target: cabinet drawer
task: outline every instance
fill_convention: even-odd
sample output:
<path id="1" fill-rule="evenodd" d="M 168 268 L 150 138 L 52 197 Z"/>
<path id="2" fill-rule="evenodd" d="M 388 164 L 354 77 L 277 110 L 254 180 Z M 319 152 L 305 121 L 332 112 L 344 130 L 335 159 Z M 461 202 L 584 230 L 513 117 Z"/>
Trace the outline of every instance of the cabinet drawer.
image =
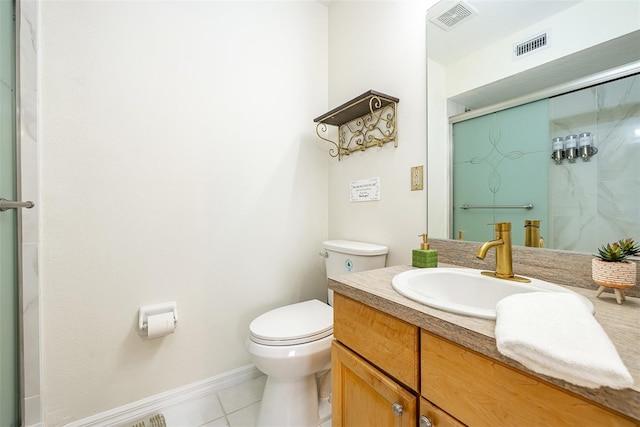
<path id="1" fill-rule="evenodd" d="M 503 364 L 476 353 L 422 330 L 421 343 L 421 394 L 440 408 L 453 415 L 462 422 L 470 426 L 510 426 L 541 425 L 574 427 L 575 426 L 638 426 L 635 422 L 623 416 L 610 412 L 583 399 Z"/>
<path id="2" fill-rule="evenodd" d="M 415 391 L 418 391 L 419 370 L 419 328 L 415 326 L 344 296 L 336 293 L 334 297 L 334 337 L 377 367 Z"/>
<path id="3" fill-rule="evenodd" d="M 420 403 L 419 422 L 419 427 L 424 427 L 428 426 L 435 427 L 465 427 L 463 424 L 427 400 L 422 398 Z M 423 417 L 429 421 L 424 420 Z"/>

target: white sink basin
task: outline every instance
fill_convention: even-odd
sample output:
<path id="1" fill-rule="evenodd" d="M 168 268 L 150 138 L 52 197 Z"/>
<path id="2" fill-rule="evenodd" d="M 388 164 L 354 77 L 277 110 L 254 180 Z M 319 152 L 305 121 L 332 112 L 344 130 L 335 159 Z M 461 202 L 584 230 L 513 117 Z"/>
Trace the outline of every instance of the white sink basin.
<path id="1" fill-rule="evenodd" d="M 431 307 L 459 314 L 488 319 L 496 319 L 496 305 L 498 301 L 507 296 L 518 293 L 533 292 L 559 292 L 572 293 L 580 297 L 593 314 L 593 305 L 588 299 L 572 291 L 560 286 L 530 277 L 531 283 L 522 283 L 480 275 L 480 270 L 451 268 L 427 268 L 407 271 L 394 276 L 392 280 L 392 286 L 400 294 L 415 301 Z"/>

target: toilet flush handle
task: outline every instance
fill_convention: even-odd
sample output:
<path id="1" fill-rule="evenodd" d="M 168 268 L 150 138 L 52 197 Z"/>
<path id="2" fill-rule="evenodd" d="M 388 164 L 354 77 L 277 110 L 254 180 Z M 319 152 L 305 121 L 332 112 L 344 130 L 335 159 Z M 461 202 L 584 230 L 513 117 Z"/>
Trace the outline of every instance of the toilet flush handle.
<path id="1" fill-rule="evenodd" d="M 324 258 L 328 258 L 329 256 L 329 254 L 325 251 L 323 252 L 319 252 L 319 255 Z"/>

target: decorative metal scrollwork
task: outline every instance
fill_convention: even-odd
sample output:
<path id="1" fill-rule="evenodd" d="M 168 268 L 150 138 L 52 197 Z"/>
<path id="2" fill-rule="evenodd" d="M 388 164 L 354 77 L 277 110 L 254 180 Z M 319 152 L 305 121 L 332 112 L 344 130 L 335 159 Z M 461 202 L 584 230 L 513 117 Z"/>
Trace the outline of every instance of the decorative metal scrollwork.
<path id="1" fill-rule="evenodd" d="M 329 153 L 332 157 L 336 157 L 340 155 L 340 145 L 334 141 L 322 135 L 326 135 L 328 131 L 326 123 L 319 122 L 316 127 L 316 133 L 319 138 L 332 144 L 336 148 L 330 148 Z"/>
<path id="2" fill-rule="evenodd" d="M 332 144 L 329 153 L 332 157 L 338 157 L 338 161 L 343 156 L 356 151 L 363 151 L 371 147 L 381 147 L 386 143 L 393 141 L 397 148 L 397 100 L 384 98 L 376 95 L 368 95 L 368 112 L 356 118 L 338 126 L 337 142 L 328 137 L 327 123 L 320 121 L 316 127 L 316 133 L 319 138 Z M 361 102 L 366 99 L 361 99 L 356 102 Z"/>

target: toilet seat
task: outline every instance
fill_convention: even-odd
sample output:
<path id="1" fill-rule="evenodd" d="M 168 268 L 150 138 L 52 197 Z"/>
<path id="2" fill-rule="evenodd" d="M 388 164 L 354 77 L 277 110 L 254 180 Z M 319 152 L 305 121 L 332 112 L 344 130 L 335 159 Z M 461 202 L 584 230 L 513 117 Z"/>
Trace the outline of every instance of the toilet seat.
<path id="1" fill-rule="evenodd" d="M 325 303 L 318 300 L 311 300 L 294 304 L 275 309 L 261 315 L 252 321 L 249 327 L 251 341 L 260 344 L 271 346 L 287 346 L 312 342 L 330 336 L 333 332 L 333 308 Z"/>

